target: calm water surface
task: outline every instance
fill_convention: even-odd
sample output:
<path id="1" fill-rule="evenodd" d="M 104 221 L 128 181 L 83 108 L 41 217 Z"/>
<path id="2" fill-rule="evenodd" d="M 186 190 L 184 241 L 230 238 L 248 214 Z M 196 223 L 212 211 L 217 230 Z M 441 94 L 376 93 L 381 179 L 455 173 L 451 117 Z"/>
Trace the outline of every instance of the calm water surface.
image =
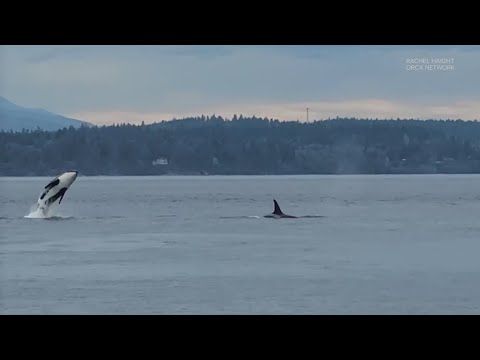
<path id="1" fill-rule="evenodd" d="M 464 175 L 408 176 L 328 176 L 78 177 L 50 219 L 24 218 L 50 178 L 0 178 L 0 314 L 387 314 L 480 314 L 480 176 Z M 275 197 L 286 214 L 321 217 L 276 220 L 261 217 L 272 212 Z"/>

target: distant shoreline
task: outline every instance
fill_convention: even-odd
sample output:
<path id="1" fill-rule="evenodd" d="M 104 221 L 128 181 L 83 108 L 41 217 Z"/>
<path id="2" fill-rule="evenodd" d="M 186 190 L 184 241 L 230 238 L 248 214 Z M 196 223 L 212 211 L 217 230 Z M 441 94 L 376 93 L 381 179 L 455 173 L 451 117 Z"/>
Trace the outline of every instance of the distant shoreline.
<path id="1" fill-rule="evenodd" d="M 244 118 L 228 121 L 218 117 L 201 117 L 143 126 L 88 127 L 72 128 L 57 132 L 0 133 L 0 176 L 54 176 L 67 170 L 76 169 L 81 175 L 96 176 L 187 176 L 243 175 L 247 176 L 270 175 L 363 175 L 464 174 L 480 174 L 480 122 L 444 121 L 424 121 L 336 119 L 310 123 L 282 122 L 272 119 Z"/>

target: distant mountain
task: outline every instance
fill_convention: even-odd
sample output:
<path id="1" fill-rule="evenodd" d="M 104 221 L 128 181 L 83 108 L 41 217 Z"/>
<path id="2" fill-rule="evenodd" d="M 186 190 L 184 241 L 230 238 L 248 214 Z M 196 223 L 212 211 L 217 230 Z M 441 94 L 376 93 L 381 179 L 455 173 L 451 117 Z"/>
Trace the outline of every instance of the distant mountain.
<path id="1" fill-rule="evenodd" d="M 65 127 L 79 127 L 83 124 L 90 126 L 91 124 L 87 122 L 62 116 L 57 114 L 52 113 L 42 109 L 38 109 L 28 108 L 17 105 L 2 97 L 0 97 L 0 131 L 4 130 L 7 131 L 21 131 L 24 129 L 36 130 L 38 128 L 49 131 L 61 129 Z"/>

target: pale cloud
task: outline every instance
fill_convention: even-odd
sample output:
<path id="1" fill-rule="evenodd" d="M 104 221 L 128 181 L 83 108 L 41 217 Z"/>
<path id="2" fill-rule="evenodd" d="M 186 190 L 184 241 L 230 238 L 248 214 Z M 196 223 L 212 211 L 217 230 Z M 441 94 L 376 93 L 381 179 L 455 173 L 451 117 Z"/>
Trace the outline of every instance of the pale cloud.
<path id="1" fill-rule="evenodd" d="M 102 112 L 83 112 L 68 114 L 69 117 L 90 122 L 97 125 L 105 125 L 129 123 L 132 124 L 140 124 L 144 121 L 147 124 L 156 122 L 160 122 L 163 120 L 171 120 L 176 117 L 178 117 L 178 114 L 163 112 L 144 112 L 122 111 L 106 111 Z M 183 113 L 181 117 L 198 116 L 198 113 Z"/>
<path id="2" fill-rule="evenodd" d="M 382 119 L 398 118 L 405 119 L 449 119 L 480 120 L 480 100 L 471 100 L 454 102 L 447 104 L 421 104 L 410 102 L 396 102 L 379 99 L 362 99 L 350 101 L 327 101 L 267 104 L 257 105 L 243 105 L 208 107 L 200 108 L 196 111 L 162 112 L 133 112 L 129 111 L 107 112 L 95 112 L 73 113 L 68 115 L 74 118 L 85 120 L 101 125 L 119 123 L 139 124 L 143 121 L 147 124 L 175 118 L 194 117 L 202 115 L 215 115 L 230 119 L 235 115 L 251 116 L 271 118 L 282 120 L 295 120 L 306 121 L 306 109 L 309 108 L 309 120 L 323 120 L 336 117 Z"/>

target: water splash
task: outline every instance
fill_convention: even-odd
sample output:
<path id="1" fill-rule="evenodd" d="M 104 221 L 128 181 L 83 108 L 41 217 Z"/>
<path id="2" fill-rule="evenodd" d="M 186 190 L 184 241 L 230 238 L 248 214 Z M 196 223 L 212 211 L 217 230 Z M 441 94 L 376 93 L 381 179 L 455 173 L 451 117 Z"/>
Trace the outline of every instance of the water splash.
<path id="1" fill-rule="evenodd" d="M 30 207 L 28 214 L 23 217 L 28 218 L 44 218 L 49 215 L 47 214 L 39 208 L 38 204 L 35 204 Z"/>
<path id="2" fill-rule="evenodd" d="M 72 218 L 70 217 L 66 217 L 59 214 L 55 211 L 55 206 L 52 205 L 46 208 L 38 206 L 38 204 L 35 204 L 31 206 L 28 214 L 24 216 L 24 218 L 37 219 L 53 219 Z"/>

